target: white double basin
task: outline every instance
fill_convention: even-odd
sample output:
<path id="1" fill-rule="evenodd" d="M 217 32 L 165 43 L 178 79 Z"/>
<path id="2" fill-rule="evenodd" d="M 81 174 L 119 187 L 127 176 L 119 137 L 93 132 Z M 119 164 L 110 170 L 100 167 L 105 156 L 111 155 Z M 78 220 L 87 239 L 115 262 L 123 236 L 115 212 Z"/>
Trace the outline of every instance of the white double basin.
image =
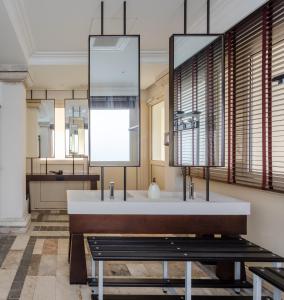
<path id="1" fill-rule="evenodd" d="M 127 191 L 127 200 L 123 202 L 123 191 L 115 191 L 114 199 L 110 199 L 109 195 L 109 191 L 105 191 L 104 196 L 104 201 L 101 201 L 101 190 L 67 190 L 67 204 L 68 214 L 104 214 L 111 215 L 115 214 L 120 215 L 250 215 L 250 204 L 249 202 L 226 196 L 214 193 L 210 193 L 210 201 L 208 202 L 204 200 L 204 195 L 197 194 L 196 199 L 192 200 L 183 201 L 182 193 L 176 192 L 161 192 L 161 197 L 157 200 L 148 199 L 147 195 L 147 191 Z"/>

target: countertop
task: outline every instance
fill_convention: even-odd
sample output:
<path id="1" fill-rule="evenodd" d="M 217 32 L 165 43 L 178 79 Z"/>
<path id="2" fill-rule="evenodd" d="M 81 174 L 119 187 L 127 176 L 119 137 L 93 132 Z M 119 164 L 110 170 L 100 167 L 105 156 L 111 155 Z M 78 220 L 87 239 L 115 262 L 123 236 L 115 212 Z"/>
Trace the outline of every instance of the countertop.
<path id="1" fill-rule="evenodd" d="M 199 194 L 196 195 L 196 199 L 192 200 L 183 201 L 182 193 L 176 192 L 166 192 L 162 191 L 160 199 L 156 200 L 148 199 L 147 195 L 147 191 L 140 191 L 134 190 L 127 191 L 127 201 L 123 201 L 123 191 L 115 190 L 115 199 L 109 199 L 109 191 L 105 191 L 104 201 L 101 201 L 101 190 L 67 190 L 67 204 L 68 214 L 95 214 L 118 215 L 250 215 L 250 204 L 249 202 L 215 193 L 210 193 L 210 202 L 205 201 L 205 195 Z"/>

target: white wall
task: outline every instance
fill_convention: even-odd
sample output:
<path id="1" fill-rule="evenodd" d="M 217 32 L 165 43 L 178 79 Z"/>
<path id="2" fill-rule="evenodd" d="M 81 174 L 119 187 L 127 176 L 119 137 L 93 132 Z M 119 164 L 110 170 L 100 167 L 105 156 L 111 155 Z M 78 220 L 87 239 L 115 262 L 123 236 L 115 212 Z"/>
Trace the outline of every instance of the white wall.
<path id="1" fill-rule="evenodd" d="M 27 211 L 25 195 L 25 176 L 26 136 L 26 112 L 25 89 L 23 83 L 8 83 L 0 82 L 0 102 L 2 106 L 1 108 L 0 123 L 0 156 L 0 226 L 25 226 L 28 224 L 29 218 Z"/>

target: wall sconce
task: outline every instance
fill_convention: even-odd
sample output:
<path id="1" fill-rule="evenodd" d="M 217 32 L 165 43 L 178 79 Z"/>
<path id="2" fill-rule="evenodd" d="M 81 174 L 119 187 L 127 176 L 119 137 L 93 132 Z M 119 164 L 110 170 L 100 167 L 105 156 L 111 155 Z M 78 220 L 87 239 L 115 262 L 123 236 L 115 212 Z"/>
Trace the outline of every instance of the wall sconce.
<path id="1" fill-rule="evenodd" d="M 164 146 L 169 146 L 170 142 L 169 132 L 165 132 L 167 133 L 164 133 Z"/>

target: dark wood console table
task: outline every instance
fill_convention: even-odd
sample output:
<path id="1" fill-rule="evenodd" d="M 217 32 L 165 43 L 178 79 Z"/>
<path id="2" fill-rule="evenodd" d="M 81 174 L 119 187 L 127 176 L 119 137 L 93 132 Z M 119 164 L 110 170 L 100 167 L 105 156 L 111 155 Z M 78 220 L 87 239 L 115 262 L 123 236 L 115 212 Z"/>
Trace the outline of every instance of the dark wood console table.
<path id="1" fill-rule="evenodd" d="M 26 177 L 26 197 L 29 201 L 28 206 L 29 212 L 31 212 L 30 195 L 30 182 L 51 181 L 89 181 L 91 184 L 91 190 L 97 190 L 97 183 L 100 179 L 100 175 L 90 174 L 64 174 L 60 175 L 52 174 L 27 174 Z"/>

